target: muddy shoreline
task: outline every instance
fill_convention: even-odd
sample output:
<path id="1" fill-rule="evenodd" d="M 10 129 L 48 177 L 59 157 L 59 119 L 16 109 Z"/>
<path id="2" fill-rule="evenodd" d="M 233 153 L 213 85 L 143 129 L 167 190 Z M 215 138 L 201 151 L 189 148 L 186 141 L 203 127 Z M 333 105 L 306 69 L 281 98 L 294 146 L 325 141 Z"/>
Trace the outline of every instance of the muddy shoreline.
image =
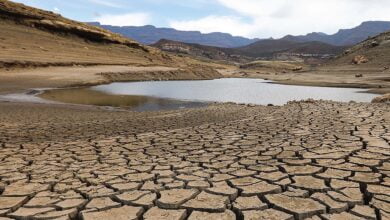
<path id="1" fill-rule="evenodd" d="M 107 84 L 114 82 L 122 82 L 166 80 L 205 80 L 223 78 L 256 78 L 275 81 L 271 83 L 277 84 L 311 86 L 345 88 L 356 88 L 369 89 L 368 93 L 383 94 L 390 93 L 390 82 L 380 82 L 372 83 L 373 80 L 367 82 L 357 81 L 355 77 L 351 76 L 345 76 L 337 78 L 333 81 L 325 80 L 317 75 L 316 72 L 296 73 L 276 74 L 278 73 L 270 74 L 255 73 L 250 70 L 243 75 L 242 70 L 236 70 L 228 73 L 224 70 L 219 70 L 220 74 L 216 74 L 211 72 L 200 73 L 202 70 L 186 70 L 177 68 L 156 66 L 134 66 L 112 65 L 99 65 L 97 66 L 92 65 L 88 66 L 49 67 L 41 68 L 17 68 L 9 70 L 0 69 L 0 94 L 4 94 L 14 92 L 21 92 L 28 89 L 39 88 L 61 88 L 84 87 Z"/>

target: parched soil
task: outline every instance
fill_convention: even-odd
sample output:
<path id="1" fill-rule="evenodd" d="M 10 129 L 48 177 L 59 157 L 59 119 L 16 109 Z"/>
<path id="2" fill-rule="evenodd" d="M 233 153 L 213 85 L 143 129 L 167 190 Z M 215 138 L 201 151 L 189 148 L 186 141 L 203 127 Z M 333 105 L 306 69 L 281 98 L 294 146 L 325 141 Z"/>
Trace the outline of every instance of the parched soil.
<path id="1" fill-rule="evenodd" d="M 6 103 L 0 103 L 0 215 L 7 219 L 82 219 L 86 220 L 135 219 L 254 219 L 390 219 L 390 105 L 376 104 L 321 102 L 294 102 L 281 107 L 217 105 L 196 109 L 149 113 L 140 113 L 107 110 L 91 107 Z"/>

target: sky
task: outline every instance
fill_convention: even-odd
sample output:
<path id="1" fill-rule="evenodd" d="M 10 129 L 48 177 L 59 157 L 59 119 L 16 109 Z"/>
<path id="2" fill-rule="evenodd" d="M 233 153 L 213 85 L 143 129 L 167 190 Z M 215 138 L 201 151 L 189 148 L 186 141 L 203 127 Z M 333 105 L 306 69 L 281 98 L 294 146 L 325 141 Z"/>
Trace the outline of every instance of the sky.
<path id="1" fill-rule="evenodd" d="M 238 36 L 242 36 L 250 38 L 279 38 L 288 34 L 299 35 L 315 32 L 321 32 L 329 34 L 336 33 L 339 29 L 352 28 L 365 21 L 379 20 L 384 21 L 390 21 L 390 0 L 14 0 L 25 4 L 58 13 L 68 18 L 84 22 L 91 21 L 98 21 L 104 24 L 120 26 L 134 26 L 153 25 L 159 27 L 169 27 L 181 30 L 197 30 L 203 33 L 218 32 L 223 32 Z"/>

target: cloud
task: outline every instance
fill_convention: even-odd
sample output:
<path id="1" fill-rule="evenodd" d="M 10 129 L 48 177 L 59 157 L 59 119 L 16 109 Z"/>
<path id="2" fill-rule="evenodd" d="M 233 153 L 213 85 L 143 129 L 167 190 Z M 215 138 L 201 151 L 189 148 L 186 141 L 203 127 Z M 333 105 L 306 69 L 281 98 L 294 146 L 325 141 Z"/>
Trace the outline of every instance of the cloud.
<path id="1" fill-rule="evenodd" d="M 119 8 L 122 6 L 118 4 L 113 2 L 112 0 L 88 0 L 89 2 L 104 6 L 115 8 Z"/>
<path id="2" fill-rule="evenodd" d="M 251 24 L 247 24 L 242 21 L 240 17 L 230 16 L 208 16 L 198 20 L 180 21 L 170 21 L 169 24 L 171 27 L 180 30 L 189 31 L 194 30 L 198 30 L 204 33 L 217 32 L 223 32 L 230 33 L 234 35 L 244 36 L 250 34 L 252 26 Z"/>
<path id="3" fill-rule="evenodd" d="M 237 35 L 242 35 L 248 37 L 259 37 L 263 38 L 274 37 L 282 37 L 287 34 L 299 35 L 311 32 L 324 32 L 330 34 L 337 32 L 340 28 L 350 28 L 359 25 L 361 22 L 371 20 L 390 20 L 390 1 L 386 0 L 296 0 L 235 0 L 213 0 L 217 3 L 229 10 L 230 15 L 220 16 L 208 16 L 192 20 L 171 21 L 170 25 L 175 28 L 199 30 L 203 32 L 224 31 Z"/>
<path id="4" fill-rule="evenodd" d="M 151 16 L 147 13 L 126 13 L 128 14 L 115 15 L 111 15 L 109 14 L 98 16 L 95 20 L 105 25 L 122 26 L 141 26 L 145 25 L 150 24 L 151 20 Z"/>

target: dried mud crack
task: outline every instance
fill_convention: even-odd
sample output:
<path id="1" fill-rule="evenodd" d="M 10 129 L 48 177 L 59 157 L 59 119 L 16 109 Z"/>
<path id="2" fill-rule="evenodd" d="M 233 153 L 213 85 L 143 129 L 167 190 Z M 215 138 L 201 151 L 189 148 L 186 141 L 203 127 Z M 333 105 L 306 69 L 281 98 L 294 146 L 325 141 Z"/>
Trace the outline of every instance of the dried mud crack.
<path id="1" fill-rule="evenodd" d="M 250 107 L 235 105 L 213 105 L 205 108 L 156 113 L 113 112 L 99 109 L 6 103 L 0 103 L 0 220 L 13 219 L 79 219 L 86 220 L 159 219 L 176 220 L 225 219 L 268 219 L 390 219 L 390 105 L 380 104 L 321 102 L 296 102 L 280 107 Z"/>

